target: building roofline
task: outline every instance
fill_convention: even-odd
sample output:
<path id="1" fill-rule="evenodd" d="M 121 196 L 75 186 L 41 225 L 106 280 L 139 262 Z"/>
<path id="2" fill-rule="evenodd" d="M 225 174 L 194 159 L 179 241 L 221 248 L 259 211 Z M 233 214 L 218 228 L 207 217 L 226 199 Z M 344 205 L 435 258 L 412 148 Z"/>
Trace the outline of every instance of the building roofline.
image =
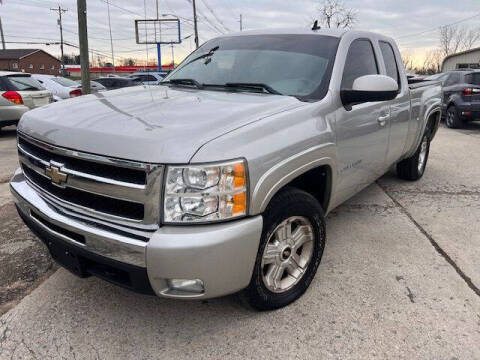
<path id="1" fill-rule="evenodd" d="M 446 61 L 453 57 L 457 56 L 472 53 L 470 52 L 480 51 L 480 47 L 475 47 L 477 48 L 474 48 L 460 52 L 452 54 L 449 55 L 444 58 L 442 64 L 442 68 Z"/>
<path id="2" fill-rule="evenodd" d="M 31 55 L 44 50 L 38 49 L 32 49 L 32 52 L 29 53 L 22 56 L 17 59 L 20 60 Z"/>

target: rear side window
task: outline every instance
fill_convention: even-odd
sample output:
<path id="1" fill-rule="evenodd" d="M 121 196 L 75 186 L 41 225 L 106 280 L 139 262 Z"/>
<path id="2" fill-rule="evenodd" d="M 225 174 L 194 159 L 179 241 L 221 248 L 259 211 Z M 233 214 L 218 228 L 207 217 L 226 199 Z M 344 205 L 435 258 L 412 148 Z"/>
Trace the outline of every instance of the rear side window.
<path id="1" fill-rule="evenodd" d="M 341 84 L 342 89 L 351 89 L 353 85 L 354 80 L 362 76 L 367 75 L 378 74 L 378 68 L 373 47 L 370 41 L 365 39 L 356 39 L 351 45 L 348 52 Z"/>
<path id="2" fill-rule="evenodd" d="M 480 72 L 478 73 L 472 73 L 466 76 L 466 81 L 467 83 L 480 86 Z"/>
<path id="3" fill-rule="evenodd" d="M 30 76 L 26 76 L 22 75 L 21 76 L 15 75 L 10 75 L 12 76 L 7 76 L 7 78 L 10 83 L 15 90 L 20 91 L 40 90 L 44 90 L 44 89 L 40 83 L 35 79 Z"/>
<path id="4" fill-rule="evenodd" d="M 390 77 L 396 81 L 399 86 L 400 87 L 398 67 L 396 61 L 394 52 L 392 47 L 389 43 L 381 41 L 380 42 L 380 47 L 384 61 L 386 69 L 386 74 Z"/>
<path id="5" fill-rule="evenodd" d="M 451 73 L 447 79 L 444 84 L 444 86 L 449 86 L 454 85 L 460 83 L 461 79 L 461 75 L 462 74 L 453 72 L 454 73 Z"/>

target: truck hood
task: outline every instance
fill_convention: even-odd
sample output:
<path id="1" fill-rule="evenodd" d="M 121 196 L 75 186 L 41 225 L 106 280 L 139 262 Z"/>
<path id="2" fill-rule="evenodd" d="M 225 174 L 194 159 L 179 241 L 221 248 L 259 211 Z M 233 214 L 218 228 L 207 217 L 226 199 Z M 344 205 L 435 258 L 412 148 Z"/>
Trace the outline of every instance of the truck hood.
<path id="1" fill-rule="evenodd" d="M 150 87 L 138 86 L 93 94 L 63 101 L 27 112 L 22 118 L 19 125 L 19 131 L 50 144 L 91 153 L 132 160 L 157 163 L 187 163 L 203 144 L 228 132 L 268 116 L 306 104 L 293 97 L 264 94 L 205 91 L 155 86 Z"/>

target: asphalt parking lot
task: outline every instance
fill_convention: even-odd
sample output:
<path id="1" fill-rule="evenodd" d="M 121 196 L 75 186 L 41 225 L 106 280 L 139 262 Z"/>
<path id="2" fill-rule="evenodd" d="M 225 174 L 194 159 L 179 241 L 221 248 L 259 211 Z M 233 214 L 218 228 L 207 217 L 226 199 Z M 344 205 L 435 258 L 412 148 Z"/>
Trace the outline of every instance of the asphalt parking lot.
<path id="1" fill-rule="evenodd" d="M 399 181 L 392 171 L 330 214 L 327 222 L 328 238 L 324 257 L 316 277 L 309 290 L 299 301 L 281 310 L 259 313 L 247 308 L 236 295 L 202 302 L 179 302 L 134 294 L 94 278 L 78 279 L 63 269 L 58 270 L 36 287 L 51 272 L 48 257 L 32 259 L 39 269 L 23 299 L 0 317 L 0 359 L 103 359 L 260 358 L 341 359 L 480 359 L 480 139 L 480 122 L 461 130 L 440 129 L 432 145 L 426 173 L 421 181 L 414 183 Z M 43 250 L 15 216 L 6 181 L 16 166 L 14 130 L 0 135 L 0 215 L 0 235 L 0 252 L 6 259 L 4 239 L 26 239 L 31 253 L 42 254 Z M 9 257 L 17 256 L 13 246 L 9 246 Z"/>

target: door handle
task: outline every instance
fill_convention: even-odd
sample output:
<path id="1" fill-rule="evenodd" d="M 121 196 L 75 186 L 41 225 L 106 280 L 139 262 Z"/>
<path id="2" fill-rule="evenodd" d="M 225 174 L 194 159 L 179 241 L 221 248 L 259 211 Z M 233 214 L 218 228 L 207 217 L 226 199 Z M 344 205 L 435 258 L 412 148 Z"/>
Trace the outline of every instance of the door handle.
<path id="1" fill-rule="evenodd" d="M 389 114 L 386 115 L 378 117 L 377 121 L 379 125 L 383 127 L 384 126 L 386 125 L 386 122 L 390 116 Z"/>

